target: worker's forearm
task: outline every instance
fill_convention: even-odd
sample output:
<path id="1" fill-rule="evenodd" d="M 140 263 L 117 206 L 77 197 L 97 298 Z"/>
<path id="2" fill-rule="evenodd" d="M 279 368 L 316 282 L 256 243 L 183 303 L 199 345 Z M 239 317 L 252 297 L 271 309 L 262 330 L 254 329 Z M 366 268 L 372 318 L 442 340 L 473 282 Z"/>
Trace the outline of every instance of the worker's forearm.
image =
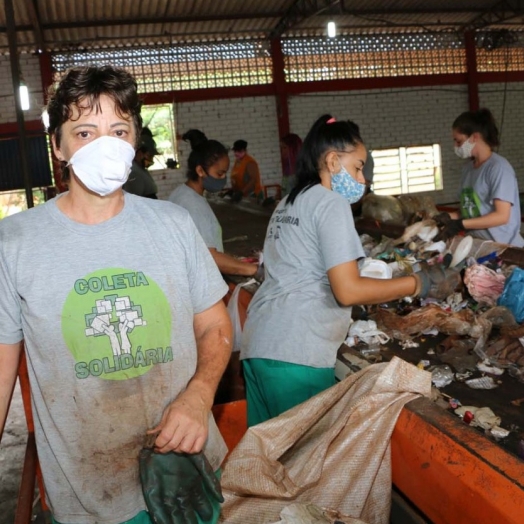
<path id="1" fill-rule="evenodd" d="M 17 374 L 19 360 L 21 348 L 21 343 L 16 344 L 0 344 L 0 441 L 2 435 L 8 411 L 9 405 Z"/>
<path id="2" fill-rule="evenodd" d="M 210 252 L 221 273 L 228 275 L 254 276 L 258 268 L 257 264 L 245 263 L 227 254 L 219 252 L 213 249 Z"/>
<path id="3" fill-rule="evenodd" d="M 463 219 L 463 225 L 465 229 L 486 229 L 506 224 L 509 218 L 504 215 L 493 212 L 479 217 Z"/>
<path id="4" fill-rule="evenodd" d="M 346 287 L 345 293 L 341 293 L 339 300 L 341 304 L 345 306 L 364 305 L 370 305 L 400 299 L 400 298 L 413 295 L 417 291 L 418 287 L 417 281 L 412 276 L 390 279 L 373 279 L 361 276 L 357 285 L 349 283 Z"/>
<path id="5" fill-rule="evenodd" d="M 197 366 L 195 374 L 189 383 L 187 389 L 189 391 L 197 391 L 210 410 L 212 406 L 217 387 L 229 361 L 232 347 L 232 332 L 231 323 L 224 303 L 220 301 L 220 314 L 218 315 L 218 320 L 208 325 L 205 329 L 201 329 L 198 325 L 199 321 L 195 320 L 195 328 L 198 355 Z"/>

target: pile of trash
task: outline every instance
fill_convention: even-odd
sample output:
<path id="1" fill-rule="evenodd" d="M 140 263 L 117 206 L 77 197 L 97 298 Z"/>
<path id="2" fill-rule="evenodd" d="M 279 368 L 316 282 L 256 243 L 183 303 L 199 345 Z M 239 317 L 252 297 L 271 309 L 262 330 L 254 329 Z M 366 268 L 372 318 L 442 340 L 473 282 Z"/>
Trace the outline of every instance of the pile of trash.
<path id="1" fill-rule="evenodd" d="M 475 341 L 473 348 L 478 358 L 506 368 L 512 368 L 511 374 L 524 381 L 524 326 L 519 325 L 524 319 L 524 270 L 516 266 L 504 265 L 500 257 L 508 246 L 468 236 L 455 237 L 447 241 L 432 242 L 439 230 L 433 219 L 426 219 L 406 227 L 402 236 L 396 239 L 384 238 L 378 241 L 367 235 L 362 235 L 361 240 L 367 258 L 360 262 L 361 275 L 385 278 L 408 275 L 418 271 L 421 266 L 443 268 L 441 280 L 431 294 L 433 298 L 425 299 L 417 303 L 409 298 L 399 302 L 394 310 L 381 307 L 374 310 L 373 319 L 386 336 L 399 340 L 403 346 L 411 346 L 415 337 L 425 334 L 441 332 L 451 336 L 469 337 Z"/>
<path id="2" fill-rule="evenodd" d="M 382 238 L 377 240 L 365 234 L 360 237 L 366 256 L 358 265 L 362 275 L 378 278 L 389 278 L 411 274 L 423 267 L 438 267 L 444 276 L 436 289 L 432 289 L 432 298 L 418 299 L 408 297 L 397 302 L 367 307 L 360 320 L 353 321 L 345 344 L 357 347 L 363 357 L 372 362 L 381 361 L 381 347 L 393 338 L 403 349 L 419 347 L 417 340 L 440 334 L 440 342 L 427 352 L 443 364 L 431 366 L 429 360 L 420 361 L 419 366 L 432 372 L 434 385 L 440 389 L 454 380 L 476 389 L 490 389 L 498 387 L 501 375 L 506 373 L 524 383 L 524 270 L 517 266 L 505 264 L 501 257 L 507 245 L 466 236 L 457 236 L 446 241 L 435 241 L 439 231 L 436 221 L 427 217 L 406 227 L 400 238 Z M 477 421 L 471 425 L 486 428 L 481 409 L 490 409 L 456 405 L 458 416 Z M 495 438 L 503 438 L 508 434 L 499 425 L 500 421 L 492 418 Z"/>

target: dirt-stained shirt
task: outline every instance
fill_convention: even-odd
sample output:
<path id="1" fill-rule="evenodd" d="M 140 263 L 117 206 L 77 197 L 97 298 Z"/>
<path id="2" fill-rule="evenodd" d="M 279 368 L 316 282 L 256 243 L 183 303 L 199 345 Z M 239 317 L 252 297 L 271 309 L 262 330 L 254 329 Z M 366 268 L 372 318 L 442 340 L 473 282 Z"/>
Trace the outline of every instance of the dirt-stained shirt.
<path id="1" fill-rule="evenodd" d="M 129 520 L 145 508 L 138 476 L 138 457 L 146 432 L 160 421 L 164 408 L 184 389 L 196 370 L 197 348 L 193 327 L 194 315 L 211 307 L 224 296 L 227 287 L 187 212 L 169 202 L 152 200 L 125 193 L 125 208 L 116 216 L 98 225 L 86 225 L 72 221 L 58 209 L 55 200 L 0 221 L 0 343 L 12 344 L 24 339 L 28 360 L 38 453 L 49 503 L 58 522 L 114 524 Z M 218 469 L 227 449 L 210 414 L 210 430 L 205 452 L 213 467 Z"/>

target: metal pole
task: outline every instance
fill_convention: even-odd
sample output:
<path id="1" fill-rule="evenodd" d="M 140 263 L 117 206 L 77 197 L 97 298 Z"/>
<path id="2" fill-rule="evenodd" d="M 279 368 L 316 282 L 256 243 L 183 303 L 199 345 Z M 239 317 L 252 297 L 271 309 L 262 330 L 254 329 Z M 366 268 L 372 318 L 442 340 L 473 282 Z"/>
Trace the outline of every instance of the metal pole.
<path id="1" fill-rule="evenodd" d="M 34 207 L 32 187 L 32 182 L 28 162 L 28 156 L 27 137 L 25 131 L 25 124 L 21 103 L 19 90 L 20 82 L 20 70 L 18 56 L 16 37 L 16 31 L 13 5 L 12 0 L 4 0 L 4 4 L 8 39 L 10 60 L 13 88 L 15 99 L 15 107 L 17 119 L 19 142 L 19 147 L 21 166 L 28 208 Z"/>

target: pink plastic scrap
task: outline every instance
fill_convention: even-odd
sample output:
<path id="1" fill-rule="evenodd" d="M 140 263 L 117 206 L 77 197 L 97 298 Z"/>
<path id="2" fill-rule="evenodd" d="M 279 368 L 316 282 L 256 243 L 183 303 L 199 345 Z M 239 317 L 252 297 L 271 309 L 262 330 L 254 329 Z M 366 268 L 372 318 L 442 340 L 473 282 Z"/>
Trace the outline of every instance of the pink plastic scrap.
<path id="1" fill-rule="evenodd" d="M 464 278 L 464 282 L 470 294 L 477 302 L 491 306 L 496 305 L 497 300 L 503 292 L 505 280 L 505 276 L 494 271 L 486 266 L 479 264 L 473 264 L 466 269 Z"/>

